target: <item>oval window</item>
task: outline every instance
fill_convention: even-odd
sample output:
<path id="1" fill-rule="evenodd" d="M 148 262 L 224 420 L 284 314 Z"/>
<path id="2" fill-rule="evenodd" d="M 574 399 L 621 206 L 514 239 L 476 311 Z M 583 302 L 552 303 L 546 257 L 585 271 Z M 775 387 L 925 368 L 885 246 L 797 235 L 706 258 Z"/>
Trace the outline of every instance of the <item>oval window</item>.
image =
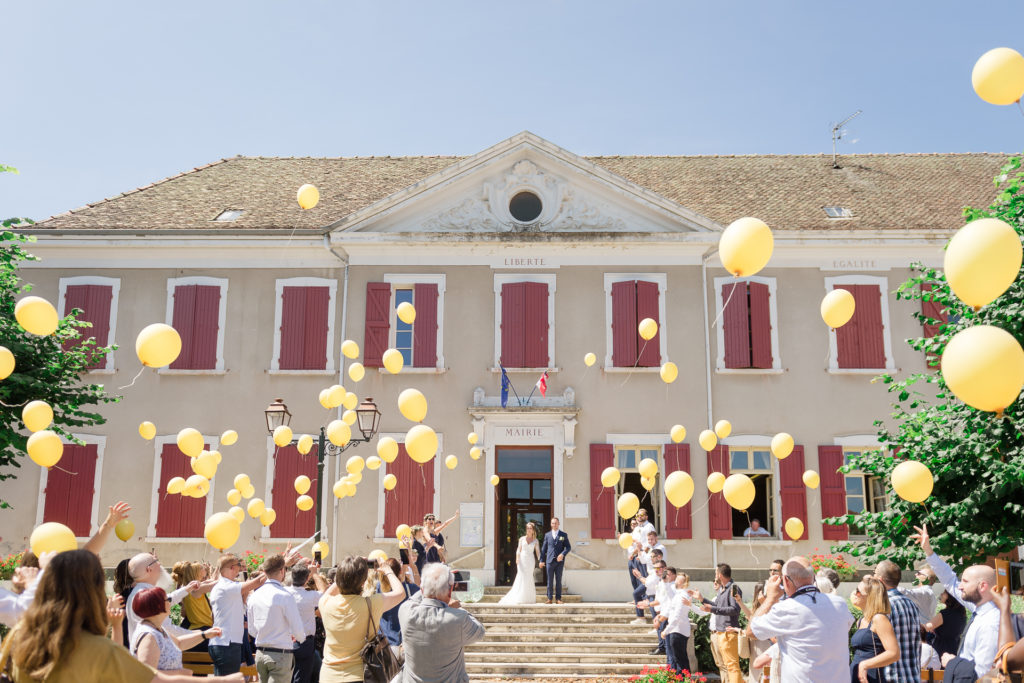
<path id="1" fill-rule="evenodd" d="M 532 192 L 526 191 L 522 191 L 513 196 L 509 203 L 509 209 L 510 213 L 515 220 L 522 223 L 528 223 L 537 219 L 540 215 L 542 211 L 542 203 L 539 197 Z"/>

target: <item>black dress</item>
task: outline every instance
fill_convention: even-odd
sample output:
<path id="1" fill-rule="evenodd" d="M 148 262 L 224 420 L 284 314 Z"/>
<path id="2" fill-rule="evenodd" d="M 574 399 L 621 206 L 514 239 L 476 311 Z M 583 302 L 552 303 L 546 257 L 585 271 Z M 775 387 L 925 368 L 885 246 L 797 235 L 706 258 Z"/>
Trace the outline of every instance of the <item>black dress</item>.
<path id="1" fill-rule="evenodd" d="M 966 608 L 956 599 L 950 596 L 946 607 L 940 612 L 943 618 L 943 622 L 934 632 L 935 637 L 932 645 L 940 657 L 947 653 L 956 654 L 959 649 L 959 643 L 967 621 Z"/>
<path id="2" fill-rule="evenodd" d="M 851 675 L 851 683 L 860 683 L 858 672 L 860 662 L 874 657 L 884 651 L 884 647 L 878 635 L 872 632 L 869 627 L 858 629 L 851 637 L 850 644 L 853 657 L 850 667 Z M 880 683 L 882 668 L 868 669 L 867 675 L 869 683 Z"/>

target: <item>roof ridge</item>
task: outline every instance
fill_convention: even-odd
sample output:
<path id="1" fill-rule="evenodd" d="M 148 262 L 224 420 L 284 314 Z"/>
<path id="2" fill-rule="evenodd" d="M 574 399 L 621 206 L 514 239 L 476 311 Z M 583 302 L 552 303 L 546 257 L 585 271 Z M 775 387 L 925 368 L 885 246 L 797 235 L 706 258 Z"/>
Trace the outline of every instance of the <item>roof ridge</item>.
<path id="1" fill-rule="evenodd" d="M 801 154 L 760 154 L 756 153 L 744 154 L 696 154 L 688 155 L 684 154 L 676 155 L 585 155 L 584 158 L 591 159 L 678 159 L 701 158 L 803 158 L 832 157 L 831 153 L 824 153 Z M 906 156 L 921 157 L 961 156 L 969 157 L 986 156 L 1003 156 L 1017 154 L 1017 152 L 986 152 L 905 152 L 887 153 L 847 153 L 839 154 L 839 158 L 858 157 L 902 157 Z"/>

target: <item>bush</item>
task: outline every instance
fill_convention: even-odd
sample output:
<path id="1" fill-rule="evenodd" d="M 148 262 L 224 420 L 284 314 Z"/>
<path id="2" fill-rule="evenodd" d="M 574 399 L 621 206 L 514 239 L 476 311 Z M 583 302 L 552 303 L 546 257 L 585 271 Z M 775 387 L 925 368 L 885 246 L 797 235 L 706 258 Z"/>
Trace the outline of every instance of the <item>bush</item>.
<path id="1" fill-rule="evenodd" d="M 22 552 L 10 554 L 7 557 L 0 561 L 0 580 L 9 580 L 13 577 L 15 569 L 19 566 L 22 558 Z"/>

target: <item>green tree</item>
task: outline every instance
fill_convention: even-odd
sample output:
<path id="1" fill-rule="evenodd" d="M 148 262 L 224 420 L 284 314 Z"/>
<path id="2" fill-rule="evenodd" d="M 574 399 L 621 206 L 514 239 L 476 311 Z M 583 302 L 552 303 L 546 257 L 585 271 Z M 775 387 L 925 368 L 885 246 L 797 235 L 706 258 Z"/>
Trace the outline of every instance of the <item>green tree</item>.
<path id="1" fill-rule="evenodd" d="M 889 507 L 885 511 L 829 518 L 826 523 L 854 525 L 868 540 L 840 543 L 833 549 L 848 552 L 869 564 L 888 558 L 906 567 L 922 557 L 918 546 L 907 538 L 914 528 L 927 521 L 934 550 L 959 569 L 1024 544 L 1024 410 L 1020 398 L 1000 417 L 968 407 L 949 393 L 937 366 L 943 349 L 956 331 L 983 323 L 1004 328 L 1024 344 L 1024 279 L 1020 275 L 1007 291 L 995 301 L 977 311 L 962 303 L 951 291 L 942 272 L 914 264 L 915 274 L 896 290 L 898 300 L 933 300 L 946 309 L 949 319 L 933 337 L 906 340 L 913 349 L 929 355 L 930 370 L 899 381 L 887 374 L 881 378 L 894 398 L 891 429 L 880 420 L 875 422 L 883 449 L 853 457 L 842 471 L 859 470 L 883 479 L 889 491 Z M 1019 156 L 1010 159 L 995 178 L 998 196 L 988 209 L 965 208 L 964 217 L 969 221 L 985 217 L 999 218 L 1024 234 L 1024 173 Z M 890 484 L 890 474 L 899 461 L 906 458 L 922 461 L 936 477 L 932 496 L 923 504 L 911 504 L 897 497 Z M 943 323 L 915 313 L 921 323 Z"/>

